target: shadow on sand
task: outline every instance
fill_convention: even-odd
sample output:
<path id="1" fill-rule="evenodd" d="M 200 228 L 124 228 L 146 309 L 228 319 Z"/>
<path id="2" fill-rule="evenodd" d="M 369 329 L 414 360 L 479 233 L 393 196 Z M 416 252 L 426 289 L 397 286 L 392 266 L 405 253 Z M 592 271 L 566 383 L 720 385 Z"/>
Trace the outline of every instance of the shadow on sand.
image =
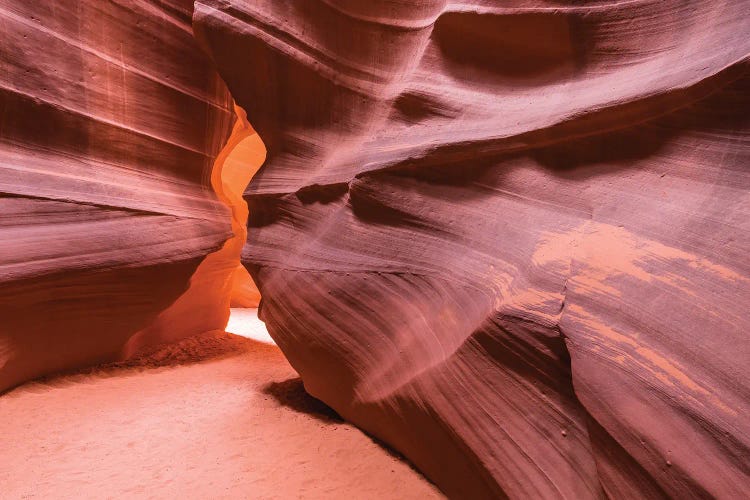
<path id="1" fill-rule="evenodd" d="M 302 379 L 298 377 L 279 382 L 272 382 L 263 388 L 263 392 L 273 397 L 282 405 L 298 412 L 307 414 L 327 423 L 340 423 L 344 421 L 334 410 L 321 401 L 308 394 L 305 389 Z"/>

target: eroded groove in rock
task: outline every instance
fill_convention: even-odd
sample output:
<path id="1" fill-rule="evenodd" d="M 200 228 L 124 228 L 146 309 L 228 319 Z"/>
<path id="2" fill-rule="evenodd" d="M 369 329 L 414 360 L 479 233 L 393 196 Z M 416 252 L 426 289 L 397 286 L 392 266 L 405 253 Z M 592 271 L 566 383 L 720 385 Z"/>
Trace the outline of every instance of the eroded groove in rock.
<path id="1" fill-rule="evenodd" d="M 263 293 L 262 313 L 271 334 L 303 377 L 308 390 L 352 421 L 399 449 L 451 496 L 488 497 L 710 496 L 736 498 L 750 495 L 748 470 L 750 390 L 747 373 L 750 289 L 749 98 L 750 4 L 746 1 L 541 2 L 536 0 L 421 2 L 199 0 L 193 22 L 235 98 L 268 146 L 268 160 L 247 190 L 251 231 L 242 257 Z"/>
<path id="2" fill-rule="evenodd" d="M 219 249 L 232 234 L 230 211 L 215 195 L 210 178 L 216 155 L 226 141 L 234 120 L 231 96 L 194 39 L 191 24 L 193 2 L 184 0 L 115 2 L 77 0 L 63 3 L 0 0 L 0 22 L 4 29 L 0 46 L 0 288 L 0 390 L 43 374 L 120 357 L 150 343 L 176 339 L 208 329 L 222 329 L 220 305 L 207 305 L 198 316 L 172 317 L 168 326 L 159 317 L 188 289 L 189 281 L 206 255 Z"/>

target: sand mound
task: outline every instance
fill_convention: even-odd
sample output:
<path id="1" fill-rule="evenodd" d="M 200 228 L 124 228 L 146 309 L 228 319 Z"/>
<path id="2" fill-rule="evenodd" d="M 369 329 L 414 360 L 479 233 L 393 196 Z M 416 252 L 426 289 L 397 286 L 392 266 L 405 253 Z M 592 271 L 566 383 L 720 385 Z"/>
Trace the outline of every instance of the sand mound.
<path id="1" fill-rule="evenodd" d="M 339 418 L 331 409 L 304 393 L 303 384 L 276 346 L 221 332 L 191 338 L 128 362 L 26 384 L 0 397 L 0 455 L 1 498 L 438 498 L 438 491 L 406 463 Z"/>

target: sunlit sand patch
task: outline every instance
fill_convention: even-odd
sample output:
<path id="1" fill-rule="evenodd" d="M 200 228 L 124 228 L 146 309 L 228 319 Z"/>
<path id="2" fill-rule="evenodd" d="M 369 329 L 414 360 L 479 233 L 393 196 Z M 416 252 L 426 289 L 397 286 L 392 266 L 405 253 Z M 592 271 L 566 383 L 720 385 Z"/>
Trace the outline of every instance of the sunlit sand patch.
<path id="1" fill-rule="evenodd" d="M 275 343 L 268 333 L 264 322 L 258 318 L 258 308 L 231 308 L 229 321 L 225 329 L 227 332 L 255 340 L 261 342 L 275 345 Z"/>

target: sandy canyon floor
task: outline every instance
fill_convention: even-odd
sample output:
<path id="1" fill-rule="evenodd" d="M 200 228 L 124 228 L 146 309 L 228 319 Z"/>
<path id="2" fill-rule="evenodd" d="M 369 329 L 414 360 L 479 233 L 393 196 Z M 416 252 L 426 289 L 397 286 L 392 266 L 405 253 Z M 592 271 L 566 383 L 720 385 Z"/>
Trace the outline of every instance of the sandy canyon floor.
<path id="1" fill-rule="evenodd" d="M 439 491 L 410 466 L 305 393 L 300 379 L 267 335 L 254 310 L 234 310 L 227 329 L 245 337 L 222 332 L 200 336 L 161 349 L 133 361 L 28 383 L 0 397 L 0 498 L 358 498 L 441 498 Z"/>

